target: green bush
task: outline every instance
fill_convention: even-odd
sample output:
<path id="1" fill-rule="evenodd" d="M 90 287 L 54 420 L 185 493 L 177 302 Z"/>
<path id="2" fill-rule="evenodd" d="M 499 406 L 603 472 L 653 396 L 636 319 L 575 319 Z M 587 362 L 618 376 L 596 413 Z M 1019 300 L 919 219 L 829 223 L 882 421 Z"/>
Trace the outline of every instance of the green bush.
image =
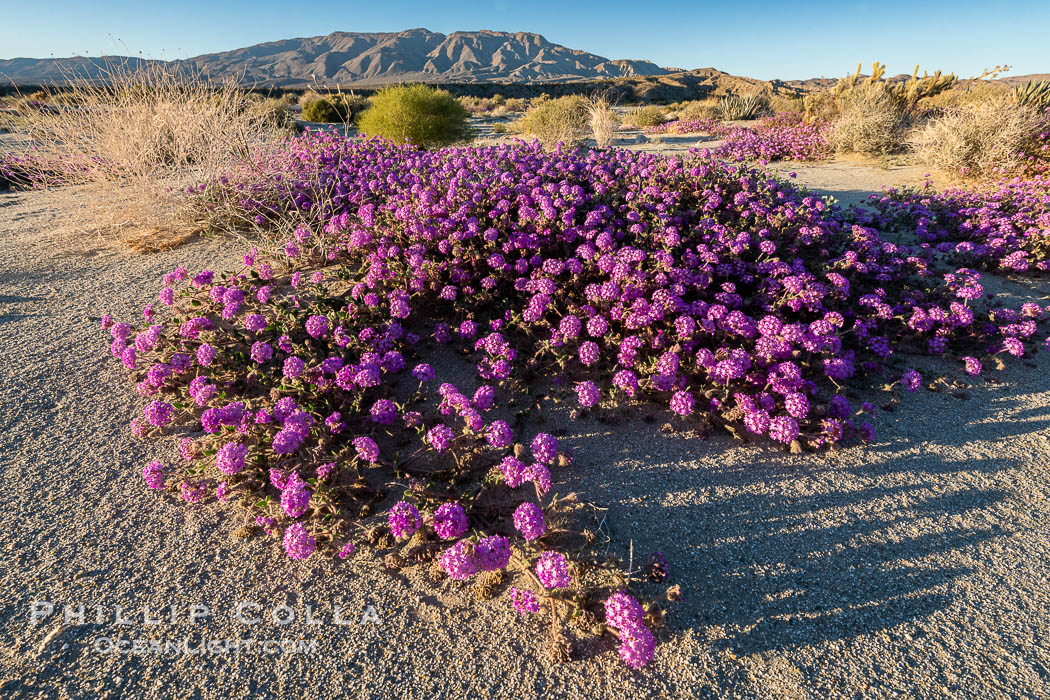
<path id="1" fill-rule="evenodd" d="M 325 97 L 317 96 L 304 101 L 302 105 L 302 111 L 303 119 L 312 122 L 327 123 L 348 122 L 350 115 L 341 102 L 337 102 Z"/>
<path id="2" fill-rule="evenodd" d="M 323 123 L 347 123 L 356 120 L 367 108 L 369 103 L 366 98 L 350 94 L 339 92 L 323 94 L 311 91 L 303 95 L 300 101 L 302 107 L 303 117 L 307 121 Z"/>
<path id="3" fill-rule="evenodd" d="M 358 123 L 359 131 L 370 136 L 380 136 L 399 143 L 407 140 L 419 147 L 428 148 L 439 147 L 470 139 L 471 133 L 467 120 L 469 115 L 461 102 L 448 92 L 425 85 L 401 85 L 382 89 L 371 98 L 371 107 L 363 113 Z"/>
<path id="4" fill-rule="evenodd" d="M 537 139 L 546 147 L 551 147 L 560 142 L 569 145 L 575 144 L 584 138 L 589 130 L 589 122 L 588 99 L 578 95 L 571 95 L 559 98 L 540 101 L 527 111 L 523 117 L 514 123 L 514 130 Z"/>

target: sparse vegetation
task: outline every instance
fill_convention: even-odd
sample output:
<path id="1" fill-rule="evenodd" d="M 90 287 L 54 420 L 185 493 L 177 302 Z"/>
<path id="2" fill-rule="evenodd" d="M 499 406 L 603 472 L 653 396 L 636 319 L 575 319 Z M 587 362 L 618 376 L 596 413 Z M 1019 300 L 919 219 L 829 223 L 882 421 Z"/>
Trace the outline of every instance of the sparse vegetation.
<path id="1" fill-rule="evenodd" d="M 361 116 L 357 126 L 362 133 L 371 136 L 379 136 L 400 143 L 408 142 L 424 148 L 435 148 L 469 140 L 471 131 L 467 122 L 468 113 L 459 100 L 446 91 L 423 85 L 402 85 L 385 88 L 371 97 L 371 106 Z"/>
<path id="2" fill-rule="evenodd" d="M 40 188 L 79 182 L 94 188 L 88 204 L 70 211 L 72 221 L 83 228 L 156 244 L 160 238 L 182 238 L 201 227 L 200 211 L 185 204 L 185 189 L 248 165 L 253 153 L 267 144 L 276 144 L 287 131 L 273 112 L 274 106 L 233 85 L 208 83 L 201 76 L 158 64 L 133 69 L 123 63 L 107 67 L 107 82 L 81 80 L 71 75 L 69 86 L 41 92 L 19 101 L 17 130 L 25 139 L 13 141 L 13 149 L 4 158 L 19 169 L 24 180 Z"/>

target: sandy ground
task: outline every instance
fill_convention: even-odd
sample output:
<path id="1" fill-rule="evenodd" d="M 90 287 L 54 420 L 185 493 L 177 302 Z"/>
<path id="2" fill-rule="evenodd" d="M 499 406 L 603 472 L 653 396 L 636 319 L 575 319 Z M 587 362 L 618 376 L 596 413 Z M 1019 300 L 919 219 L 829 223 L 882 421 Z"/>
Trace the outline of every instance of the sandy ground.
<path id="1" fill-rule="evenodd" d="M 794 456 L 716 436 L 704 441 L 686 432 L 661 433 L 664 417 L 634 414 L 613 425 L 554 416 L 578 458 L 555 476 L 558 492 L 577 491 L 605 518 L 612 554 L 664 552 L 686 599 L 672 610 L 653 665 L 637 673 L 624 668 L 609 645 L 588 649 L 581 660 L 554 666 L 541 653 L 542 627 L 514 619 L 505 598 L 472 605 L 464 587 L 449 581 L 434 587 L 383 573 L 369 560 L 293 562 L 263 537 L 233 538 L 237 525 L 214 503 L 191 508 L 144 490 L 138 471 L 160 446 L 133 439 L 125 427 L 139 404 L 108 351 L 97 320 L 106 311 L 130 319 L 155 292 L 159 276 L 180 261 L 195 268 L 231 263 L 241 246 L 228 240 L 200 241 L 173 251 L 143 257 L 68 232 L 46 193 L 0 194 L 0 422 L 0 695 L 13 698 L 190 697 L 624 697 L 852 698 L 857 697 L 1050 697 L 1050 483 L 1050 352 L 1011 364 L 961 397 L 922 390 L 893 412 L 880 412 L 876 443 L 829 454 Z M 193 652 L 207 639 L 298 640 L 316 646 L 268 653 L 258 646 L 235 653 L 152 654 L 114 653 L 114 640 L 186 640 Z M 1006 291 L 1050 304 L 1050 282 L 999 282 Z M 83 623 L 62 620 L 62 606 L 86 606 Z M 56 612 L 34 623 L 32 601 L 53 603 Z M 288 605 L 297 618 L 285 626 L 272 622 L 279 605 Z M 858 175 L 849 189 L 878 189 L 873 177 Z M 811 177 L 837 183 L 835 172 L 812 168 Z M 238 602 L 259 603 L 242 609 L 251 626 L 234 618 Z M 191 605 L 207 605 L 209 614 L 191 622 Z M 335 605 L 349 624 L 334 624 Z M 306 624 L 308 605 L 318 624 Z"/>

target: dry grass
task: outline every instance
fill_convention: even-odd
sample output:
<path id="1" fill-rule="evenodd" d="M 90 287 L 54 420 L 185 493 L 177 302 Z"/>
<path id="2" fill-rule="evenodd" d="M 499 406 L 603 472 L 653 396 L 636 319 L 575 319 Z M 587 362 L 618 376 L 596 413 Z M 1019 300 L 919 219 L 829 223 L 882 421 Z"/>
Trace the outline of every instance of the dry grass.
<path id="1" fill-rule="evenodd" d="M 610 144 L 616 132 L 618 121 L 617 117 L 611 108 L 611 103 L 606 95 L 595 95 L 586 104 L 591 132 L 597 146 L 603 148 Z"/>
<path id="2" fill-rule="evenodd" d="M 1001 95 L 988 99 L 947 109 L 944 114 L 914 132 L 910 142 L 913 152 L 922 163 L 951 173 L 974 177 L 994 176 L 1012 172 L 1022 165 L 1022 154 L 1031 152 L 1036 145 L 1040 129 L 1046 128 L 1046 121 L 1035 108 L 1017 104 L 1009 95 Z"/>
<path id="3" fill-rule="evenodd" d="M 869 156 L 881 156 L 902 150 L 908 125 L 908 114 L 892 96 L 879 86 L 859 88 L 839 98 L 840 110 L 829 135 L 830 144 L 839 153 L 856 153 Z"/>
<path id="4" fill-rule="evenodd" d="M 264 101 L 230 84 L 213 85 L 196 76 L 161 66 L 133 68 L 121 63 L 110 67 L 105 81 L 87 81 L 71 76 L 68 86 L 54 88 L 37 97 L 39 102 L 72 106 L 20 110 L 18 130 L 24 138 L 16 141 L 14 156 L 29 159 L 37 165 L 36 179 L 41 187 L 55 187 L 74 182 L 85 183 L 94 194 L 70 213 L 74 226 L 131 243 L 134 248 L 150 248 L 150 239 L 176 240 L 205 226 L 198 212 L 183 195 L 187 188 L 249 164 L 256 149 L 286 133 L 275 102 Z"/>
<path id="5" fill-rule="evenodd" d="M 717 99 L 711 98 L 706 99 L 687 101 L 672 105 L 671 110 L 675 119 L 687 121 L 709 119 L 716 119 L 720 118 L 720 112 Z"/>
<path id="6" fill-rule="evenodd" d="M 769 97 L 769 110 L 774 114 L 785 113 L 802 114 L 804 111 L 804 103 L 802 98 L 798 96 L 783 94 L 775 94 Z"/>

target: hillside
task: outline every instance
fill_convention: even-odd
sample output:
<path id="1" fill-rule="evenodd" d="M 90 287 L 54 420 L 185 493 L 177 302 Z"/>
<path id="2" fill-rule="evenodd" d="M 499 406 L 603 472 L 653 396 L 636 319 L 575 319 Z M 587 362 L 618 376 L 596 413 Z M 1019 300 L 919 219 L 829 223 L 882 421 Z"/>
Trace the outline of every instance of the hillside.
<path id="1" fill-rule="evenodd" d="M 564 82 L 665 74 L 668 70 L 645 60 L 614 60 L 555 44 L 537 34 L 486 31 L 456 32 L 446 35 L 420 28 L 393 33 L 361 33 L 339 32 L 319 37 L 287 39 L 178 61 L 215 79 L 230 78 L 246 84 L 288 86 L 316 83 L 364 86 L 406 81 L 476 83 Z M 64 59 L 38 59 L 18 58 L 0 61 L 0 76 L 20 84 L 65 80 L 70 75 L 94 78 L 102 76 L 106 65 L 122 60 L 118 57 L 89 58 L 79 57 Z"/>

